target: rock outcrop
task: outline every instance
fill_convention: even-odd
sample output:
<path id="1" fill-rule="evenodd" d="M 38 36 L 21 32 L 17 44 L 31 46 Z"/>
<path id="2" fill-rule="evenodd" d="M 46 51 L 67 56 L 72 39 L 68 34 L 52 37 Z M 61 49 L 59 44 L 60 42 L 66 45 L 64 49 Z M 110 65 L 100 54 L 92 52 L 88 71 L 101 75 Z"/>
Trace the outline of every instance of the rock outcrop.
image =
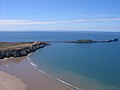
<path id="1" fill-rule="evenodd" d="M 31 52 L 35 52 L 37 49 L 45 47 L 46 45 L 49 45 L 46 43 L 45 42 L 26 42 L 25 46 L 24 46 L 24 43 L 23 46 L 20 46 L 20 45 L 17 46 L 17 45 L 15 47 L 9 47 L 10 48 L 0 49 L 0 59 L 9 58 L 9 57 L 21 57 L 21 56 L 25 56 L 31 53 Z M 27 43 L 29 43 L 28 45 Z M 27 45 L 26 44 L 27 44 Z M 14 45 L 13 46 L 14 46 Z"/>

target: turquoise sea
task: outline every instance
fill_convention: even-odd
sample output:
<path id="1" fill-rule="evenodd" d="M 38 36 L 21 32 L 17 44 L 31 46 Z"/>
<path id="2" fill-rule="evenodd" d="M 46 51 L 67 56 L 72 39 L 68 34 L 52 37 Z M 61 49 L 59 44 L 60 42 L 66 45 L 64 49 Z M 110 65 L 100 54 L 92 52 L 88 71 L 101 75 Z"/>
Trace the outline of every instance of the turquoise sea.
<path id="1" fill-rule="evenodd" d="M 30 59 L 39 69 L 44 71 L 49 76 L 51 76 L 61 82 L 77 90 L 120 90 L 120 41 L 116 42 L 106 43 L 88 43 L 84 44 L 66 43 L 53 43 L 50 45 L 44 48 L 40 49 L 35 52 L 31 54 Z M 72 40 L 83 39 L 102 40 L 107 40 L 117 38 L 120 40 L 120 32 L 79 32 L 75 31 L 77 32 L 0 32 L 0 41 L 50 41 L 57 41 Z"/>

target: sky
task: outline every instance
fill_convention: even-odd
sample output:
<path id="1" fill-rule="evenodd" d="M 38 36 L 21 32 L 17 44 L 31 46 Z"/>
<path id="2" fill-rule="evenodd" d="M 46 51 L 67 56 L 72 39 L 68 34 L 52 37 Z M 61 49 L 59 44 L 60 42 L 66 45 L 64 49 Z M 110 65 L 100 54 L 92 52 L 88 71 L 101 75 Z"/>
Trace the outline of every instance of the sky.
<path id="1" fill-rule="evenodd" d="M 113 31 L 117 32 L 116 31 L 120 32 L 120 0 L 0 0 L 0 31 Z"/>

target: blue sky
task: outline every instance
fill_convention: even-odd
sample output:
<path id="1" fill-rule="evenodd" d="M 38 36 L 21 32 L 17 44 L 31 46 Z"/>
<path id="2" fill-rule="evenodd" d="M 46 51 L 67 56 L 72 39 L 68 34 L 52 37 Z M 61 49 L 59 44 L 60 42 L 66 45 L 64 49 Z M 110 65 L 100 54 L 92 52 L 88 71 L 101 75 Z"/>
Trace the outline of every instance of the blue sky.
<path id="1" fill-rule="evenodd" d="M 0 31 L 27 31 L 25 30 L 32 31 L 32 30 L 39 31 L 65 31 L 63 30 L 72 31 L 120 31 L 120 0 L 0 0 Z"/>

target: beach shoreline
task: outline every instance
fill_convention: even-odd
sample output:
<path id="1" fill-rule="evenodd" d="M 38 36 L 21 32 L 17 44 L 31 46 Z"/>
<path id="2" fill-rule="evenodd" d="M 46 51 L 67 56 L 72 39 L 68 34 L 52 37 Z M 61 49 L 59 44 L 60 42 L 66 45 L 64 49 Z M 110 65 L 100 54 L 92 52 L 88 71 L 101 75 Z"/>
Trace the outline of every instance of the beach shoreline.
<path id="1" fill-rule="evenodd" d="M 0 90 L 17 90 L 15 89 L 20 90 L 73 90 L 73 89 L 53 79 L 48 77 L 44 74 L 41 72 L 39 72 L 33 68 L 33 66 L 26 60 L 28 56 L 26 56 L 24 57 L 11 58 L 5 59 L 0 60 L 0 77 L 2 78 L 6 78 L 6 82 L 5 82 L 2 80 L 0 80 L 0 84 L 0 85 L 2 89 Z M 5 85 L 9 87 L 8 88 L 4 88 L 4 85 L 1 84 L 2 83 L 4 83 L 5 84 L 7 81 L 8 85 L 7 84 Z M 8 83 L 13 82 L 13 84 L 11 85 Z M 14 77 L 14 79 L 10 79 L 10 77 Z"/>

